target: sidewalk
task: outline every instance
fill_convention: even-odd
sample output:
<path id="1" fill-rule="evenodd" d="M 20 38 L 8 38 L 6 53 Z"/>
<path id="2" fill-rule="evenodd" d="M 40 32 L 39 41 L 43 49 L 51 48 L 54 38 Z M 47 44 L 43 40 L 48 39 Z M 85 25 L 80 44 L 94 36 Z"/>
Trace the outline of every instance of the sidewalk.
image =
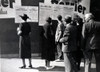
<path id="1" fill-rule="evenodd" d="M 64 72 L 64 65 L 63 61 L 61 62 L 54 62 L 56 61 L 51 62 L 51 66 L 56 66 L 52 69 L 48 70 L 46 70 L 44 66 L 45 66 L 45 61 L 40 59 L 41 58 L 37 59 L 32 59 L 32 62 L 33 68 L 29 69 L 31 68 L 28 68 L 28 66 L 24 69 L 23 69 L 18 68 L 23 65 L 22 64 L 21 59 L 17 58 L 1 58 L 0 60 L 1 64 L 0 62 L 1 68 L 0 66 L 1 70 L 0 68 L 1 72 Z M 92 68 L 91 72 L 97 72 L 95 70 L 96 66 L 95 68 L 95 63 L 92 63 L 91 69 Z M 82 61 L 81 66 L 81 70 L 78 72 L 84 72 L 84 64 Z M 28 61 L 27 59 L 26 61 L 26 65 L 28 65 Z"/>

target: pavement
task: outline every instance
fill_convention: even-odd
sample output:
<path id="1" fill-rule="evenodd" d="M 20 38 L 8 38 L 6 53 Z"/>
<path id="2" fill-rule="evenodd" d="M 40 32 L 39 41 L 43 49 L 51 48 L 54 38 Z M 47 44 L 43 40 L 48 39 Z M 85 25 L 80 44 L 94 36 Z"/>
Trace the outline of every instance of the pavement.
<path id="1" fill-rule="evenodd" d="M 21 68 L 18 68 L 22 66 L 22 62 L 20 58 L 0 58 L 0 69 L 1 71 L 0 72 L 65 72 L 64 69 L 64 62 L 62 61 L 58 62 L 54 61 L 51 62 L 51 66 L 54 66 L 54 68 L 49 70 L 48 71 L 45 67 L 45 60 L 43 60 L 40 58 L 34 58 L 33 56 L 32 61 L 33 68 L 28 68 L 28 64 L 29 65 L 27 58 L 26 61 L 26 65 L 27 65 L 25 69 L 19 69 Z M 91 67 L 91 72 L 96 72 L 95 69 L 96 67 L 94 59 L 93 60 Z M 81 66 L 80 64 L 81 68 L 81 70 L 77 72 L 84 72 L 84 62 L 81 62 Z"/>

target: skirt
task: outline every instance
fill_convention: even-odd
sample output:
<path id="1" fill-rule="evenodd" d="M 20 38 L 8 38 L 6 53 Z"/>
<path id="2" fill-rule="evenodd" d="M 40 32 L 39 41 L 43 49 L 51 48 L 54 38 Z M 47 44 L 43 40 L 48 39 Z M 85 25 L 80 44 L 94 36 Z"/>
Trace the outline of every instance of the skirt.
<path id="1" fill-rule="evenodd" d="M 30 38 L 27 34 L 27 36 L 20 36 L 19 41 L 19 56 L 22 58 L 31 58 L 31 45 Z"/>

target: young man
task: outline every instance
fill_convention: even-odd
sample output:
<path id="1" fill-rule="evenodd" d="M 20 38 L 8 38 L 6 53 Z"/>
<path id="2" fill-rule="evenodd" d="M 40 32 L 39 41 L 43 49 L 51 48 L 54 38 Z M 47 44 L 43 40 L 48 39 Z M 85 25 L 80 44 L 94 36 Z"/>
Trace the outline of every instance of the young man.
<path id="1" fill-rule="evenodd" d="M 62 16 L 60 15 L 58 15 L 57 19 L 58 17 L 58 24 L 55 36 L 55 40 L 57 48 L 58 59 L 55 61 L 59 61 L 63 59 L 62 47 L 62 43 L 59 42 L 60 38 L 63 36 L 64 28 L 64 24 L 62 20 Z"/>
<path id="2" fill-rule="evenodd" d="M 77 68 L 75 58 L 75 53 L 77 50 L 77 26 L 73 23 L 71 23 L 72 19 L 71 21 L 71 16 L 65 16 L 65 23 L 66 21 L 65 26 L 66 26 L 64 31 L 63 36 L 60 40 L 60 41 L 62 44 L 62 50 L 64 58 L 65 70 L 65 72 L 77 72 Z"/>

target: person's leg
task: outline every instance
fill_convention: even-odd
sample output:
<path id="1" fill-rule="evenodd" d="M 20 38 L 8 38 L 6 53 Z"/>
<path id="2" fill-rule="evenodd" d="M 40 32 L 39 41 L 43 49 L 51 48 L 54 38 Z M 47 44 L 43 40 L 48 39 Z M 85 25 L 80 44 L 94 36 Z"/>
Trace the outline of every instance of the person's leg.
<path id="1" fill-rule="evenodd" d="M 50 66 L 50 61 L 49 60 L 45 60 L 45 65 L 47 70 L 50 69 L 55 68 L 52 66 Z"/>
<path id="2" fill-rule="evenodd" d="M 96 50 L 94 53 L 96 62 L 96 72 L 100 72 L 100 50 Z"/>
<path id="3" fill-rule="evenodd" d="M 77 67 L 79 71 L 80 69 L 81 59 L 83 58 L 82 51 L 81 50 L 77 50 L 76 53 L 76 57 Z"/>
<path id="4" fill-rule="evenodd" d="M 25 68 L 26 66 L 25 62 L 25 58 L 22 58 L 22 60 L 23 66 L 19 68 Z"/>
<path id="5" fill-rule="evenodd" d="M 45 60 L 45 65 L 47 68 L 47 60 Z"/>
<path id="6" fill-rule="evenodd" d="M 25 62 L 25 58 L 22 58 L 23 66 L 26 66 Z"/>
<path id="7" fill-rule="evenodd" d="M 74 52 L 70 52 L 69 58 L 71 63 L 72 69 L 73 70 L 71 71 L 78 72 L 77 64 L 76 57 L 76 51 L 72 51 Z"/>
<path id="8" fill-rule="evenodd" d="M 81 58 L 80 58 L 77 63 L 78 69 L 79 71 L 80 69 Z"/>
<path id="9" fill-rule="evenodd" d="M 85 59 L 85 72 L 90 72 L 91 62 L 89 59 Z"/>
<path id="10" fill-rule="evenodd" d="M 63 53 L 64 57 L 64 62 L 65 68 L 65 72 L 71 72 L 71 65 L 68 55 L 68 53 Z"/>
<path id="11" fill-rule="evenodd" d="M 50 67 L 50 61 L 47 60 L 47 67 Z"/>
<path id="12" fill-rule="evenodd" d="M 33 68 L 32 67 L 32 61 L 30 57 L 29 59 L 29 67 Z"/>
<path id="13" fill-rule="evenodd" d="M 58 59 L 62 59 L 62 49 L 61 51 L 62 46 L 60 42 L 59 44 L 58 42 L 57 47 Z"/>
<path id="14" fill-rule="evenodd" d="M 46 67 L 50 67 L 50 61 L 46 60 L 45 61 L 45 65 Z"/>
<path id="15" fill-rule="evenodd" d="M 92 51 L 87 51 L 89 52 L 85 52 L 85 72 L 90 72 L 91 70 L 90 71 L 91 63 L 92 55 Z"/>

